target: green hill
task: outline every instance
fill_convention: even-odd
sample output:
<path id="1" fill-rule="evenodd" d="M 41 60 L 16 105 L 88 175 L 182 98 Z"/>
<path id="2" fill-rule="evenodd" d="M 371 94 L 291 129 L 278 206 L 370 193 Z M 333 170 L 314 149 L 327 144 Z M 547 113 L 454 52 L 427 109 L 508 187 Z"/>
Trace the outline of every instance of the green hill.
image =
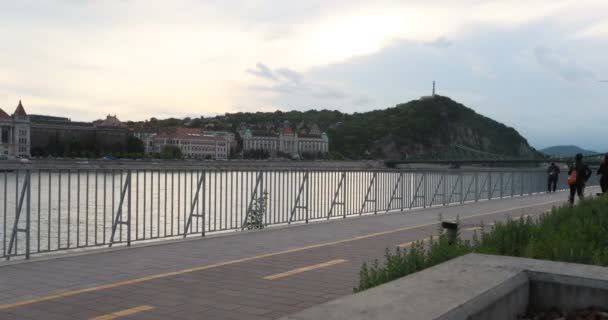
<path id="1" fill-rule="evenodd" d="M 511 157 L 535 157 L 540 156 L 516 130 L 477 113 L 471 109 L 446 97 L 438 96 L 430 99 L 415 100 L 389 109 L 351 115 L 338 127 L 330 131 L 331 142 L 336 150 L 349 158 L 354 158 L 367 152 L 374 158 L 395 159 L 416 158 L 434 158 L 443 156 L 444 150 L 450 150 L 450 146 L 459 145 L 486 152 Z"/>
<path id="2" fill-rule="evenodd" d="M 507 157 L 541 157 L 516 130 L 477 113 L 471 109 L 446 97 L 438 96 L 433 98 L 410 101 L 392 108 L 361 113 L 348 114 L 337 111 L 322 110 L 276 112 L 235 113 L 209 118 L 156 120 L 136 123 L 131 123 L 132 126 L 153 128 L 182 125 L 194 127 L 202 127 L 212 130 L 226 130 L 238 132 L 244 128 L 250 128 L 260 131 L 278 132 L 283 126 L 288 125 L 303 133 L 313 125 L 328 133 L 330 140 L 330 153 L 334 158 L 357 159 L 371 158 L 380 159 L 391 159 L 451 157 L 451 146 L 457 145 Z"/>
<path id="3" fill-rule="evenodd" d="M 541 152 L 547 155 L 555 157 L 572 157 L 579 153 L 584 155 L 588 155 L 599 154 L 595 151 L 586 150 L 580 147 L 572 145 L 563 145 L 561 146 L 554 146 L 542 149 Z"/>

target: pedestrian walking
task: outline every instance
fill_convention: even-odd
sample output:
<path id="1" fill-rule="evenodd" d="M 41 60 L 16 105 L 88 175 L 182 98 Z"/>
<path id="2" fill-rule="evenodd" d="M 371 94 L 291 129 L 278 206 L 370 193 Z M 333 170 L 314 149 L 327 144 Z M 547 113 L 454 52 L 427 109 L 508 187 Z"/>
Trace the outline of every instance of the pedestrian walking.
<path id="1" fill-rule="evenodd" d="M 581 153 L 575 155 L 575 162 L 569 167 L 568 174 L 568 183 L 570 187 L 570 194 L 569 199 L 570 205 L 573 205 L 575 195 L 578 195 L 580 201 L 584 199 L 584 193 L 585 185 L 588 180 L 591 176 L 592 172 L 588 166 L 582 161 L 583 157 Z"/>
<path id="2" fill-rule="evenodd" d="M 560 169 L 553 161 L 550 166 L 549 166 L 547 170 L 548 176 L 548 192 L 555 192 L 560 172 Z"/>
<path id="3" fill-rule="evenodd" d="M 600 179 L 600 183 L 602 194 L 604 194 L 608 193 L 608 152 L 604 157 L 604 158 L 598 170 L 597 169 L 597 174 L 601 176 Z"/>

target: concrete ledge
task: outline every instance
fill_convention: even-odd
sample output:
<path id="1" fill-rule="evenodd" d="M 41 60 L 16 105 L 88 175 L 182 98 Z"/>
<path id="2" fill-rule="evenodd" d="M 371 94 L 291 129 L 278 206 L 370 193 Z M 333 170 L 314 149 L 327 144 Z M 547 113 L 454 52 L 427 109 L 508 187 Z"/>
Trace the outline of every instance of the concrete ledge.
<path id="1" fill-rule="evenodd" d="M 533 310 L 558 306 L 567 310 L 595 305 L 605 304 L 608 299 L 608 268 L 584 265 L 508 257 L 470 254 L 360 293 L 341 298 L 283 318 L 284 320 L 341 319 L 387 319 L 447 320 L 466 319 L 514 319 L 529 308 Z"/>

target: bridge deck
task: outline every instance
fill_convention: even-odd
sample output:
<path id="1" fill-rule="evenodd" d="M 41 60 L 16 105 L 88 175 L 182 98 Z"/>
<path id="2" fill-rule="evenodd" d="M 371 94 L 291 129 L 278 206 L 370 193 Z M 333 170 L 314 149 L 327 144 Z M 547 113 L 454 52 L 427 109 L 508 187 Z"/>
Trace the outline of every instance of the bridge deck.
<path id="1" fill-rule="evenodd" d="M 46 259 L 39 258 L 31 261 L 0 266 L 0 319 L 270 319 L 274 319 L 341 296 L 350 294 L 358 282 L 358 274 L 361 263 L 383 257 L 385 248 L 390 248 L 436 234 L 438 213 L 443 213 L 444 218 L 453 219 L 459 214 L 468 232 L 483 221 L 505 220 L 507 216 L 539 213 L 566 200 L 566 193 L 557 193 L 419 210 L 401 214 L 367 216 L 331 222 L 270 229 L 264 231 L 173 242 Z"/>

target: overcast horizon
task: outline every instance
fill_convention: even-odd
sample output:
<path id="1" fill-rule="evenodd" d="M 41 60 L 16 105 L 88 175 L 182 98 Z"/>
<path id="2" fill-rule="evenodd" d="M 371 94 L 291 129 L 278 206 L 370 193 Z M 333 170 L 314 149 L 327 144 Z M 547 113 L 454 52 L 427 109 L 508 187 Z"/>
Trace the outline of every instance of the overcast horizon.
<path id="1" fill-rule="evenodd" d="M 437 81 L 437 92 L 518 130 L 532 146 L 539 148 L 556 145 L 574 145 L 599 151 L 608 151 L 607 129 L 608 75 L 608 0 L 515 1 L 441 0 L 432 2 L 385 0 L 374 1 L 314 0 L 300 2 L 249 0 L 178 0 L 174 1 L 146 0 L 20 0 L 0 4 L 0 17 L 3 27 L 0 32 L 0 108 L 11 114 L 21 98 L 28 113 L 62 116 L 88 121 L 115 114 L 123 121 L 155 118 L 208 116 L 232 112 L 327 109 L 351 113 L 387 108 L 430 94 L 432 80 Z"/>

